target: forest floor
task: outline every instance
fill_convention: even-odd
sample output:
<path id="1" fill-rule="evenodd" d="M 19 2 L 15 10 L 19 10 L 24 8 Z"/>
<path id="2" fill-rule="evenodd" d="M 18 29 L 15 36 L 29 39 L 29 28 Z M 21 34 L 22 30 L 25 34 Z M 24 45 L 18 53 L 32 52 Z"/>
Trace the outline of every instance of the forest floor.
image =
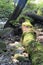
<path id="1" fill-rule="evenodd" d="M 0 50 L 0 65 L 31 65 L 31 64 L 28 58 L 28 54 L 24 51 L 24 47 L 21 44 L 20 42 L 14 41 L 14 37 L 12 31 L 9 30 L 8 32 L 2 32 L 7 30 L 3 30 L 0 35 L 2 35 L 2 38 L 0 38 L 0 41 L 1 43 L 0 44 L 2 44 L 0 47 L 1 47 L 1 50 Z M 6 48 L 4 46 L 3 42 L 5 42 Z M 19 58 L 19 56 L 21 57 Z M 18 60 L 17 57 L 18 57 Z M 8 29 L 7 29 L 8 30 Z M 10 31 L 10 32 L 9 32 Z M 3 45 L 3 46 L 2 45 Z M 3 48 L 4 47 L 4 48 Z M 5 48 L 5 49 L 4 48 Z M 2 49 L 3 49 L 3 50 Z"/>

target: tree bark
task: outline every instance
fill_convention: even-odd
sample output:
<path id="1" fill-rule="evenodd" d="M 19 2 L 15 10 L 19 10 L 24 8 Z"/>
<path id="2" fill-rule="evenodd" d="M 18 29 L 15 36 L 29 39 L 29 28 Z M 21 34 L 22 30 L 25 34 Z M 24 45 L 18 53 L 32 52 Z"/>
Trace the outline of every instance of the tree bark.
<path id="1" fill-rule="evenodd" d="M 5 26 L 8 24 L 9 27 L 9 21 L 14 20 L 18 19 L 17 18 L 20 14 L 25 5 L 27 1 L 28 0 L 19 0 L 18 4 L 14 11 L 8 20 L 4 27 L 4 28 L 8 26 Z M 12 26 L 11 23 L 10 25 Z"/>
<path id="2" fill-rule="evenodd" d="M 43 21 L 43 16 L 40 16 L 33 13 L 26 13 L 25 15 L 32 18 L 33 19 L 39 21 Z"/>

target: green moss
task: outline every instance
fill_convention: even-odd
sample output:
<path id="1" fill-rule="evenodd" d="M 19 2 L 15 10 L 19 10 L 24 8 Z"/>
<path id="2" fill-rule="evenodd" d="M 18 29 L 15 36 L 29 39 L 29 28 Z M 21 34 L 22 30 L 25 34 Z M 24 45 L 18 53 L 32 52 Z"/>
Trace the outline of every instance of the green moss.
<path id="1" fill-rule="evenodd" d="M 22 41 L 23 39 L 23 44 L 24 46 L 28 46 L 29 43 L 33 40 L 35 40 L 35 36 L 34 33 L 30 32 L 28 33 L 27 33 L 24 35 Z"/>

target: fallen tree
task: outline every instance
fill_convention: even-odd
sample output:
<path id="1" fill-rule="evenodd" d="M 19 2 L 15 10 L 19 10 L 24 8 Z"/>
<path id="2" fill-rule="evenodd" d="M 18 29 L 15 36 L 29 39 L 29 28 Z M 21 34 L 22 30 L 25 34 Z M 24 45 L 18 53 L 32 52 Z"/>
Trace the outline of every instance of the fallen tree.
<path id="1" fill-rule="evenodd" d="M 28 12 L 30 13 L 26 13 L 25 15 L 35 20 L 39 21 L 43 21 L 43 16 L 40 16 L 36 14 L 32 13 Z"/>
<path id="2" fill-rule="evenodd" d="M 43 16 L 40 16 L 36 14 L 32 13 L 29 12 L 29 13 L 24 14 L 24 15 L 33 19 L 35 21 L 31 22 L 34 26 L 34 24 L 39 24 L 43 25 Z"/>

